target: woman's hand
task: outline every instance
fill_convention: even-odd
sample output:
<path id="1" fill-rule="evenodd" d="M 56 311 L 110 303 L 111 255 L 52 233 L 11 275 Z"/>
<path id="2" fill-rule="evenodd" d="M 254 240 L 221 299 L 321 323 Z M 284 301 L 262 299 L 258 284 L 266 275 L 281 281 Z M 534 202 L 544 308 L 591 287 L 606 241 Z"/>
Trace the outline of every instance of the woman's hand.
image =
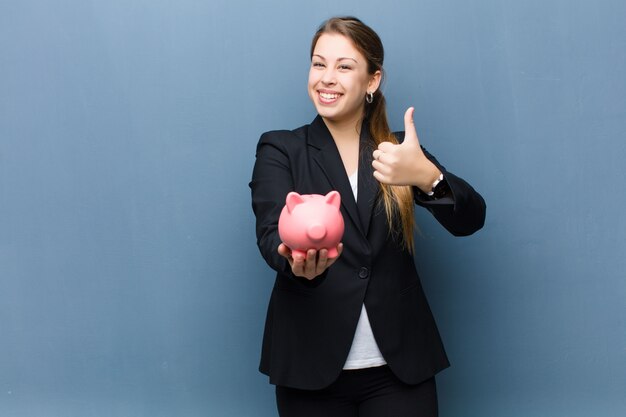
<path id="1" fill-rule="evenodd" d="M 372 164 L 374 171 L 373 175 L 381 183 L 392 185 L 407 185 L 416 186 L 425 192 L 430 192 L 433 183 L 439 176 L 441 172 L 431 161 L 427 159 L 420 145 L 413 120 L 414 107 L 410 107 L 404 114 L 405 132 L 405 138 L 401 144 L 394 144 L 390 142 L 382 142 L 373 153 L 374 160 Z"/>
<path id="2" fill-rule="evenodd" d="M 322 249 L 318 251 L 314 249 L 309 249 L 305 256 L 301 253 L 294 253 L 292 257 L 292 251 L 285 244 L 281 243 L 278 248 L 278 253 L 287 259 L 294 275 L 311 280 L 320 275 L 338 259 L 342 252 L 343 248 L 343 244 L 339 243 L 337 247 L 338 255 L 333 258 L 328 258 L 328 249 Z"/>

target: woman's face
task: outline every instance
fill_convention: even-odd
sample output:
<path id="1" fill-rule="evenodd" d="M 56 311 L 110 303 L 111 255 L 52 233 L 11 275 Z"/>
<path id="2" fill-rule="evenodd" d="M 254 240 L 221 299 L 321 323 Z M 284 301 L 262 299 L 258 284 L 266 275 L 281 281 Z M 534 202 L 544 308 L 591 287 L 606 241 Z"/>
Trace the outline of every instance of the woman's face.
<path id="1" fill-rule="evenodd" d="M 350 122 L 359 123 L 363 115 L 366 92 L 375 92 L 379 85 L 381 74 L 379 70 L 374 74 L 368 74 L 366 59 L 354 46 L 350 40 L 342 35 L 326 33 L 320 36 L 314 48 L 308 80 L 308 93 L 317 111 L 325 120 L 335 123 Z"/>

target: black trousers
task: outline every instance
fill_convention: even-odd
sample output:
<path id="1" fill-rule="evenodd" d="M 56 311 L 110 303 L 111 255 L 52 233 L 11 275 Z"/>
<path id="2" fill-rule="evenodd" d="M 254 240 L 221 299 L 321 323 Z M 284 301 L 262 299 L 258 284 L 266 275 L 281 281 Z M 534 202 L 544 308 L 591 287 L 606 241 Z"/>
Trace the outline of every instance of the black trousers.
<path id="1" fill-rule="evenodd" d="M 346 370 L 341 373 L 339 378 L 327 388 L 312 391 L 276 386 L 276 392 L 277 404 L 280 417 L 438 417 L 438 409 L 436 387 L 434 377 L 417 385 L 407 385 L 397 379 L 387 366 L 355 370 Z"/>

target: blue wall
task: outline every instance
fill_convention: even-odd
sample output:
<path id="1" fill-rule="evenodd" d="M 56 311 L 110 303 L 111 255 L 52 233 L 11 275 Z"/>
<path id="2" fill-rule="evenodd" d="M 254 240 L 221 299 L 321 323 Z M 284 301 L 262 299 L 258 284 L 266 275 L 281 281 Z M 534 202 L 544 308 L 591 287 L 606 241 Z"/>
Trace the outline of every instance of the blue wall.
<path id="1" fill-rule="evenodd" d="M 439 377 L 442 417 L 626 416 L 626 174 L 626 3 L 620 0 L 365 1 L 265 2 L 213 0 L 6 1 L 0 2 L 0 416 L 104 416 L 275 416 L 273 390 L 257 369 L 262 326 L 273 275 L 257 253 L 248 187 L 257 139 L 263 130 L 298 127 L 315 117 L 305 91 L 310 37 L 321 20 L 335 14 L 356 14 L 378 31 L 387 47 L 387 92 L 393 126 L 401 129 L 403 109 L 414 104 L 420 141 L 450 168 L 474 184 L 488 202 L 487 227 L 474 237 L 454 239 L 420 211 L 417 261 L 453 365 Z"/>

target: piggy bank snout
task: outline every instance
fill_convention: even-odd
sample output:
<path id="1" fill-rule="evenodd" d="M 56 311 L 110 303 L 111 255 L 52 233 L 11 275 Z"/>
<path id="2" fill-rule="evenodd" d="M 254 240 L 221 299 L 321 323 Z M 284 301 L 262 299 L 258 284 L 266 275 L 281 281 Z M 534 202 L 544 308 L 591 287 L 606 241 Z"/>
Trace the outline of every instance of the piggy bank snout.
<path id="1" fill-rule="evenodd" d="M 306 232 L 308 237 L 313 241 L 320 241 L 324 239 L 327 233 L 326 228 L 323 224 L 319 223 L 315 223 L 310 225 L 309 225 Z"/>

